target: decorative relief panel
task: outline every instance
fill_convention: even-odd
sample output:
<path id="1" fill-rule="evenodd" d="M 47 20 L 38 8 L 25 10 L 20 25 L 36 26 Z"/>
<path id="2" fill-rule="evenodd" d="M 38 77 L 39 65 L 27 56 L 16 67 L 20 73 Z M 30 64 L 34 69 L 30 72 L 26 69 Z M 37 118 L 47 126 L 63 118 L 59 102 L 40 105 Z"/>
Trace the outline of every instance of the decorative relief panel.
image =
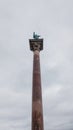
<path id="1" fill-rule="evenodd" d="M 36 50 L 38 50 L 39 52 L 40 48 L 40 43 L 39 45 L 36 41 L 33 45 L 33 49 Z"/>

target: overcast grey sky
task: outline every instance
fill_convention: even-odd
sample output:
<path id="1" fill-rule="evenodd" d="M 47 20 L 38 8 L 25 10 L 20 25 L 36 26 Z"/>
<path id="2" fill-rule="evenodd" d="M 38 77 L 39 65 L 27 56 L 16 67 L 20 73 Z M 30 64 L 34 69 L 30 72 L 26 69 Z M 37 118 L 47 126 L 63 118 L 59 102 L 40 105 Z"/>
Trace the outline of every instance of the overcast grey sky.
<path id="1" fill-rule="evenodd" d="M 28 38 L 32 38 L 32 34 L 34 31 L 39 34 L 44 38 L 44 50 L 40 53 L 41 59 L 41 73 L 42 83 L 43 101 L 44 123 L 44 130 L 73 130 L 73 0 L 0 0 L 0 130 L 31 130 L 31 111 L 32 81 L 33 53 L 29 49 L 29 43 Z"/>

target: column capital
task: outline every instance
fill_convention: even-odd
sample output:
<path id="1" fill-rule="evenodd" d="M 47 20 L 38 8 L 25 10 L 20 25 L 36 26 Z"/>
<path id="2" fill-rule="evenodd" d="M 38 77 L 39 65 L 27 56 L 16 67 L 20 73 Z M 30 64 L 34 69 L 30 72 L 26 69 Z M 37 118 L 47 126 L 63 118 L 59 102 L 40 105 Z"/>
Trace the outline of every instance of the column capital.
<path id="1" fill-rule="evenodd" d="M 35 51 L 35 50 L 39 51 L 43 50 L 43 39 L 29 39 L 30 49 L 31 51 Z"/>

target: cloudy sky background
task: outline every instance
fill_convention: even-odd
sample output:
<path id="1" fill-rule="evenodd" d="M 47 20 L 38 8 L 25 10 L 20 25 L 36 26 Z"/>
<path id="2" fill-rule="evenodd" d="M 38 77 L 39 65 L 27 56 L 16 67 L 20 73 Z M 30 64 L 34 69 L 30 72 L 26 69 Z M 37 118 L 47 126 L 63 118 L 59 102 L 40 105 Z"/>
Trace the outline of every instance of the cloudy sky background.
<path id="1" fill-rule="evenodd" d="M 32 81 L 33 53 L 29 49 L 29 43 L 28 38 L 32 38 L 32 34 L 34 31 L 39 34 L 44 38 L 44 50 L 40 53 L 41 59 L 41 69 L 43 100 L 44 123 L 44 130 L 73 130 L 73 0 L 0 0 L 0 130 L 31 130 L 31 111 Z"/>

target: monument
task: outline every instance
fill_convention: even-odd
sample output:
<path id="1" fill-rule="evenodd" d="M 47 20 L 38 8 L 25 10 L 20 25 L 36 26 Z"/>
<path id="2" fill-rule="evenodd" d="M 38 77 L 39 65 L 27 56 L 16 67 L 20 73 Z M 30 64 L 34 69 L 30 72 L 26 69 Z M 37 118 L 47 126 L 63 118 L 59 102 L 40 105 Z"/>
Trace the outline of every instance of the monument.
<path id="1" fill-rule="evenodd" d="M 36 34 L 35 33 L 34 31 L 33 35 L 33 39 L 29 39 L 30 46 L 30 50 L 33 51 L 33 76 L 32 91 L 32 126 L 31 130 L 42 130 L 44 129 L 43 122 L 43 114 L 42 99 L 42 95 L 41 80 L 40 65 L 40 51 L 43 50 L 43 39 L 39 38 L 40 36 Z"/>

